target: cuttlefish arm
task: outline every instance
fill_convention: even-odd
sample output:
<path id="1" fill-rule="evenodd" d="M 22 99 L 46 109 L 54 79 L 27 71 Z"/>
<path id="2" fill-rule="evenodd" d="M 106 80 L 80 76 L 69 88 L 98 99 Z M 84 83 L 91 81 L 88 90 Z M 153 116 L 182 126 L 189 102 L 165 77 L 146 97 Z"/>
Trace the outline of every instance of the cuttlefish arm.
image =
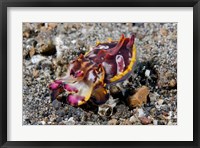
<path id="1" fill-rule="evenodd" d="M 101 65 L 95 66 L 93 64 L 93 67 L 83 69 L 83 73 L 85 74 L 77 76 L 76 74 L 77 70 L 73 69 L 74 67 L 69 68 L 69 71 L 74 71 L 76 72 L 72 74 L 59 79 L 50 84 L 49 87 L 52 91 L 53 94 L 56 94 L 56 95 L 51 96 L 56 98 L 53 99 L 58 99 L 55 97 L 59 96 L 57 94 L 59 94 L 61 89 L 66 91 L 68 94 L 68 96 L 66 96 L 66 100 L 70 105 L 74 106 L 78 106 L 83 104 L 87 102 L 90 98 L 94 89 L 98 86 L 104 86 L 105 71 Z M 100 102 L 105 102 L 107 98 L 99 98 Z M 78 64 L 77 62 L 81 62 L 77 60 L 75 63 Z M 67 72 L 68 75 L 71 72 Z M 73 79 L 69 79 L 70 76 Z"/>

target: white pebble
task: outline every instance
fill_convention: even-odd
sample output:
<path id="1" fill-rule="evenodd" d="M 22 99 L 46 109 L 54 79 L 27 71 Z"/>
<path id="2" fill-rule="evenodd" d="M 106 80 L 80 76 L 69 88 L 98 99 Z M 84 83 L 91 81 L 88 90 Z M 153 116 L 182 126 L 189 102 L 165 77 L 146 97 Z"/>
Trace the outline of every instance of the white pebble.
<path id="1" fill-rule="evenodd" d="M 76 40 L 72 40 L 71 43 L 75 44 L 76 42 Z"/>
<path id="2" fill-rule="evenodd" d="M 139 113 L 138 117 L 142 117 L 145 116 L 144 112 L 142 108 L 140 108 L 139 110 L 138 108 L 138 113 Z"/>
<path id="3" fill-rule="evenodd" d="M 158 120 L 153 120 L 153 124 L 156 125 L 158 124 Z"/>
<path id="4" fill-rule="evenodd" d="M 162 105 L 164 101 L 165 100 L 159 99 L 158 101 L 158 105 Z"/>
<path id="5" fill-rule="evenodd" d="M 138 120 L 134 117 L 136 116 L 131 116 L 129 120 L 131 123 L 134 123 Z"/>
<path id="6" fill-rule="evenodd" d="M 146 70 L 145 72 L 145 76 L 148 77 L 150 76 L 150 70 Z"/>
<path id="7" fill-rule="evenodd" d="M 42 125 L 45 125 L 47 123 L 45 121 L 41 121 Z"/>
<path id="8" fill-rule="evenodd" d="M 70 121 L 74 121 L 73 118 L 74 117 L 71 117 L 67 120 Z"/>
<path id="9" fill-rule="evenodd" d="M 46 58 L 40 55 L 36 55 L 32 57 L 31 60 L 32 63 L 35 64 L 39 63 L 41 61 L 45 60 Z"/>

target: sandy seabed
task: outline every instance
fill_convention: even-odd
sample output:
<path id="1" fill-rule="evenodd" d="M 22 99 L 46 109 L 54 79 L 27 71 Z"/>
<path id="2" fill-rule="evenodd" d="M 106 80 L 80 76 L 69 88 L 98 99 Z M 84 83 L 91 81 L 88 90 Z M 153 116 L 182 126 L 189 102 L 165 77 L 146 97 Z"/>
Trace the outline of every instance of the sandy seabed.
<path id="1" fill-rule="evenodd" d="M 22 125 L 142 125 L 177 125 L 177 23 L 23 23 L 23 121 Z M 132 34 L 136 35 L 135 43 L 137 50 L 137 59 L 132 76 L 126 80 L 110 87 L 111 97 L 115 100 L 120 100 L 113 106 L 112 110 L 103 115 L 99 113 L 99 107 L 89 104 L 78 107 L 74 107 L 68 104 L 63 103 L 56 100 L 51 101 L 50 92 L 48 85 L 67 70 L 67 66 L 69 62 L 82 53 L 83 54 L 91 48 L 95 46 L 97 40 L 103 42 L 110 38 L 118 41 L 122 33 L 128 38 Z M 131 108 L 126 99 L 131 95 L 134 95 L 135 91 L 145 85 L 150 91 L 147 97 L 147 103 L 139 107 Z"/>

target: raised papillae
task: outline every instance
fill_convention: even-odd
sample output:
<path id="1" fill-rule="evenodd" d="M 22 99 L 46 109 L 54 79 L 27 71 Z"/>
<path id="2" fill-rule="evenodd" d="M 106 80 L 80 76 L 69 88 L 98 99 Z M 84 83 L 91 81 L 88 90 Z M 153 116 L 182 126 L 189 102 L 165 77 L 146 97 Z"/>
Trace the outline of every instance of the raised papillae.
<path id="1" fill-rule="evenodd" d="M 74 60 L 69 64 L 68 69 L 64 77 L 59 78 L 49 85 L 50 91 L 51 89 L 51 94 L 52 100 L 57 99 L 61 99 L 60 94 L 67 92 L 65 98 L 68 103 L 74 106 L 78 106 L 86 103 L 89 99 L 96 104 L 102 104 L 106 102 L 109 97 L 106 87 L 110 85 L 114 84 L 120 81 L 124 81 L 126 79 L 131 75 L 134 64 L 136 61 L 136 49 L 134 43 L 135 38 L 133 34 L 130 38 L 125 38 L 123 34 L 119 41 L 114 41 L 108 40 L 110 41 L 102 43 L 98 43 L 92 50 L 88 52 L 84 55 L 80 55 Z"/>

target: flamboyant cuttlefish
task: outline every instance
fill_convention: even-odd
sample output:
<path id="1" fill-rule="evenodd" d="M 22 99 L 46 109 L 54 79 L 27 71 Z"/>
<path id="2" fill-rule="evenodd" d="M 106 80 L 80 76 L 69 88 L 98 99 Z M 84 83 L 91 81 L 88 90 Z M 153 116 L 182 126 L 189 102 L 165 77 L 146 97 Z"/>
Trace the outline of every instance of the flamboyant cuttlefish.
<path id="1" fill-rule="evenodd" d="M 80 55 L 74 60 L 69 64 L 67 72 L 65 76 L 58 79 L 49 85 L 51 91 L 51 95 L 52 99 L 60 99 L 59 95 L 63 93 L 63 92 L 67 92 L 66 98 L 65 98 L 68 103 L 74 106 L 78 106 L 86 103 L 89 99 L 96 104 L 101 104 L 105 103 L 108 99 L 109 95 L 108 96 L 107 86 L 126 79 L 129 77 L 132 72 L 133 67 L 136 60 L 136 48 L 134 43 L 135 37 L 133 34 L 130 38 L 125 38 L 123 34 L 119 41 L 115 41 L 109 40 L 107 42 L 101 43 L 98 42 L 95 47 L 84 55 Z"/>

